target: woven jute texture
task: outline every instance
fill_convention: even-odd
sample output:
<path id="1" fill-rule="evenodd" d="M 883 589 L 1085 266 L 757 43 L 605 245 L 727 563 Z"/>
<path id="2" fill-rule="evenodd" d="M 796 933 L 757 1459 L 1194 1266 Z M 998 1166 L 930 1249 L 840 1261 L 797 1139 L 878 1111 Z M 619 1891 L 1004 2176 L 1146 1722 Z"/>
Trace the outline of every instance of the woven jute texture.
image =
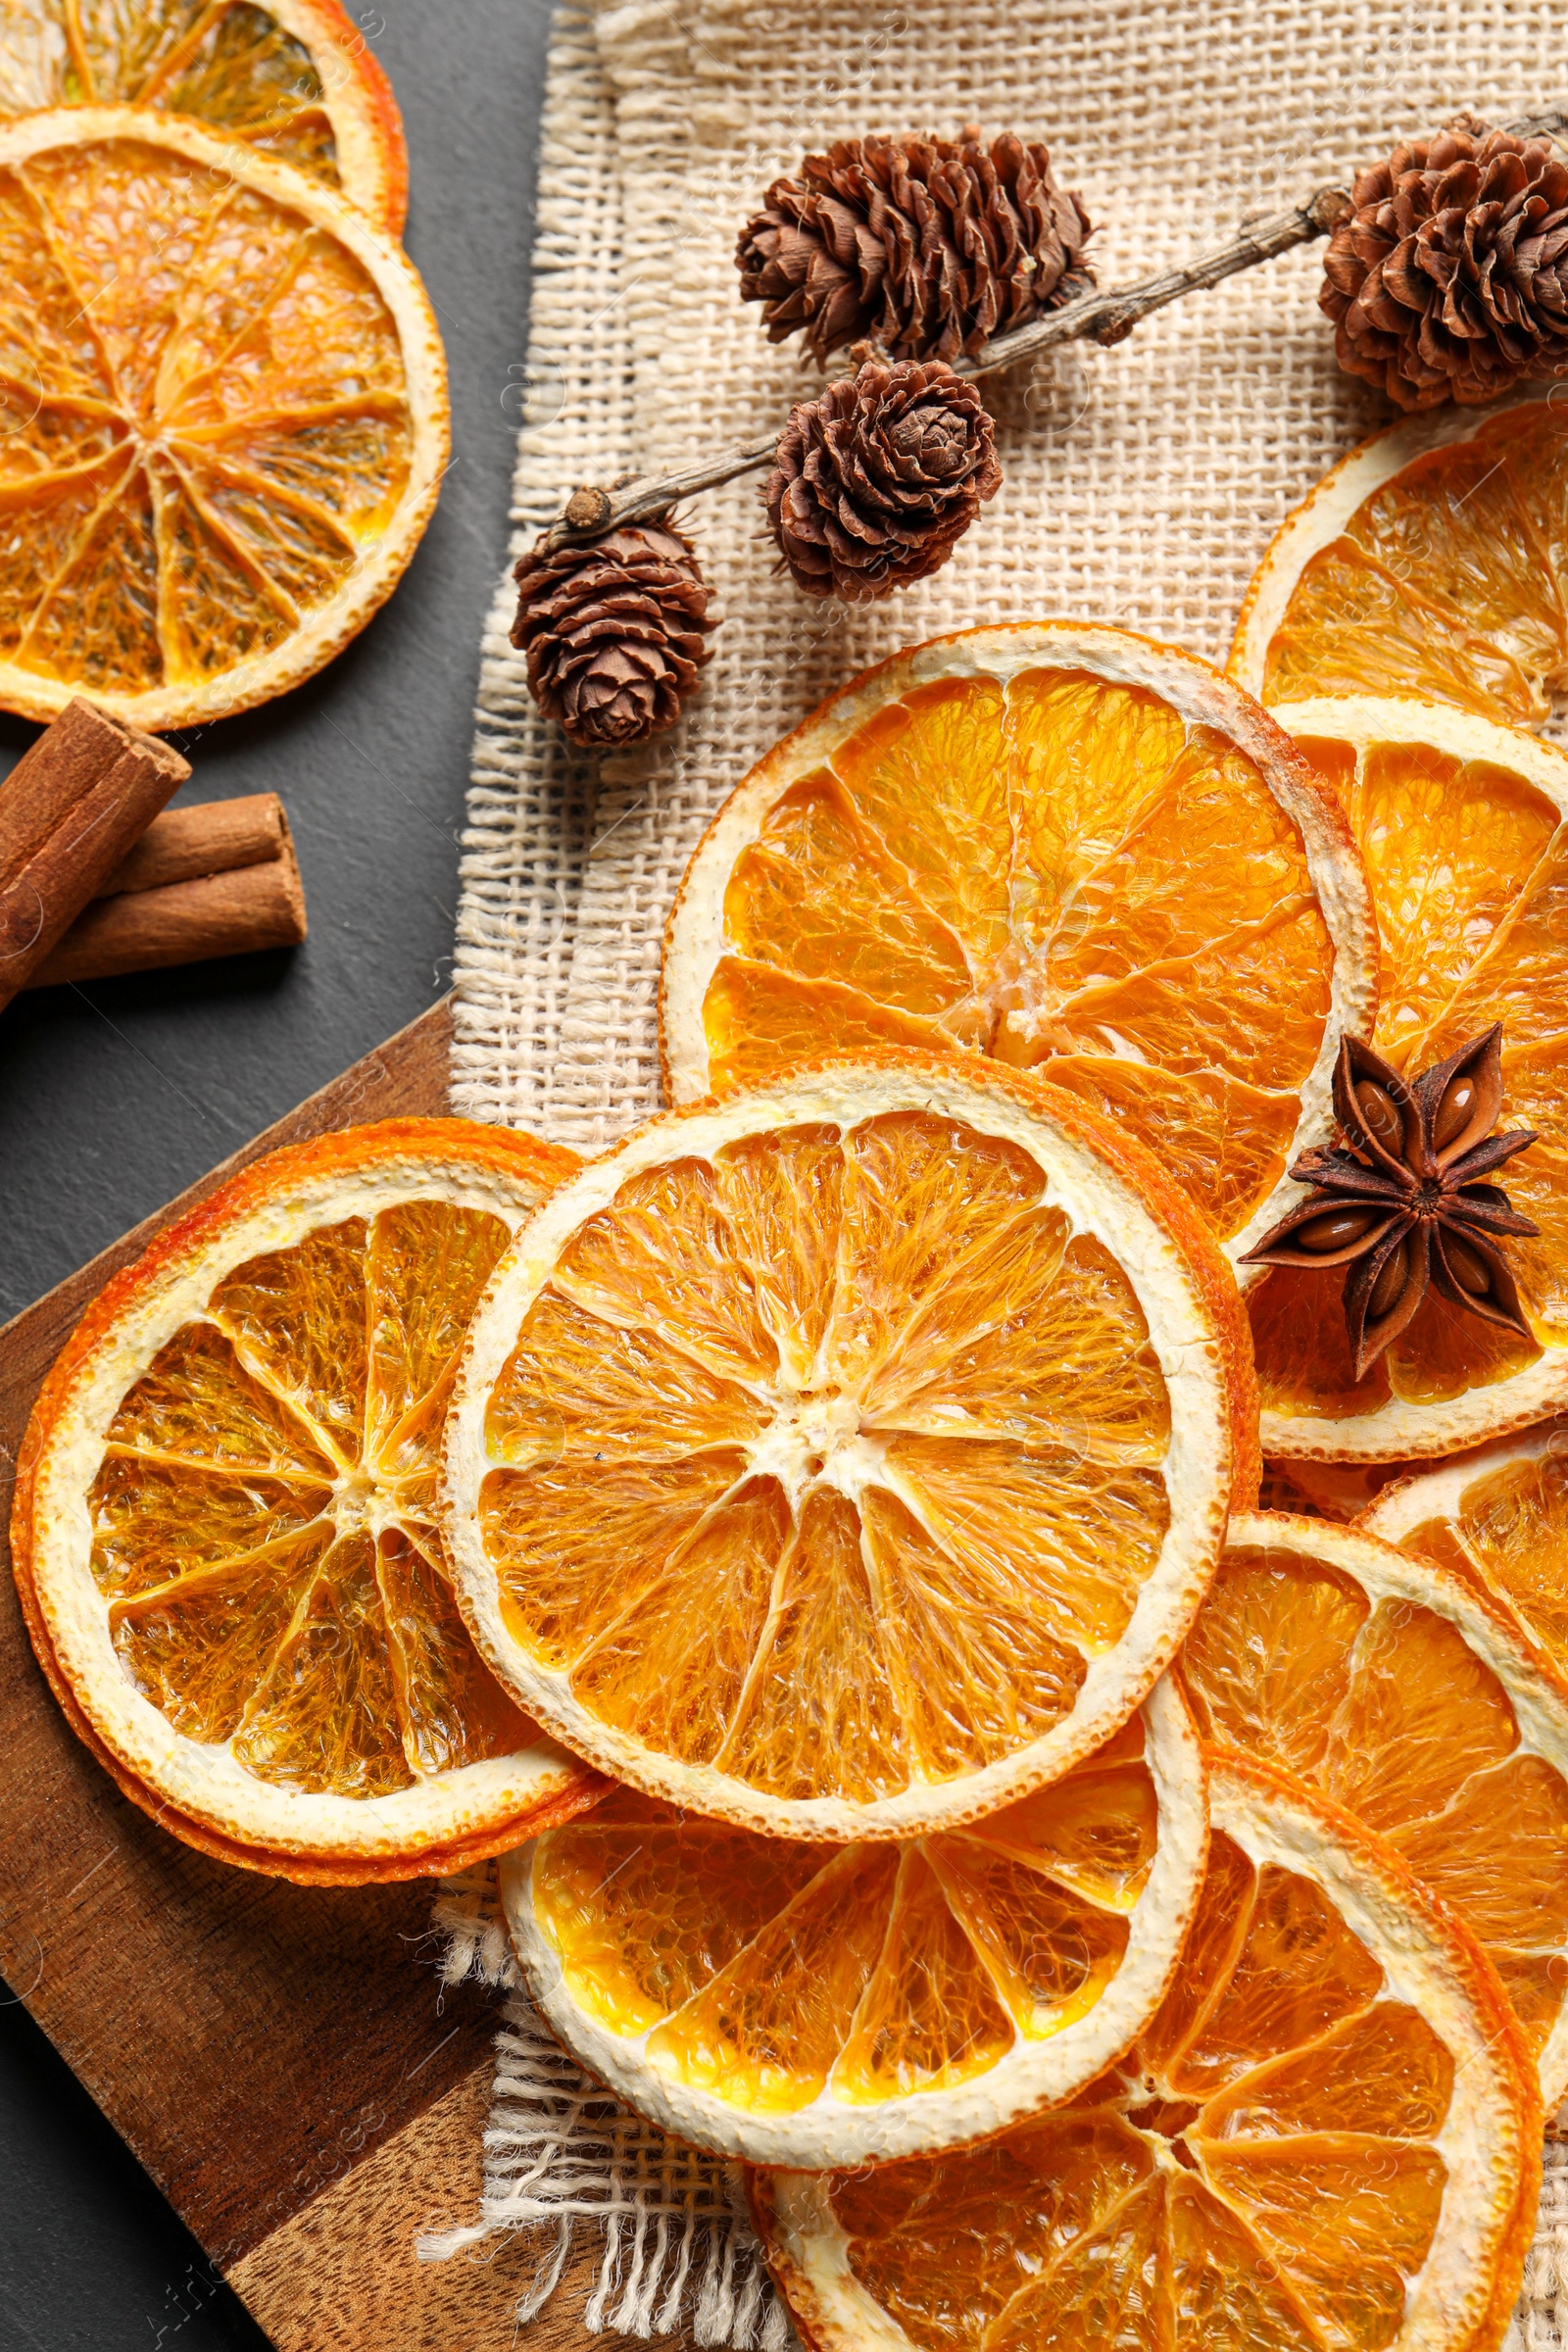
<path id="1" fill-rule="evenodd" d="M 1265 1 L 924 0 L 903 12 L 837 0 L 585 0 L 560 10 L 554 33 L 538 208 L 539 235 L 514 508 L 518 552 L 575 484 L 656 469 L 756 434 L 821 379 L 789 346 L 770 348 L 735 290 L 734 234 L 762 188 L 808 148 L 867 130 L 953 133 L 968 122 L 1043 137 L 1099 226 L 1090 251 L 1106 285 L 1180 259 L 1466 108 L 1502 122 L 1563 99 L 1558 16 L 1545 0 L 1323 0 L 1311 11 Z M 725 618 L 701 697 L 671 738 L 597 765 L 575 757 L 534 714 L 506 634 L 513 598 L 501 588 L 486 634 L 458 944 L 457 1107 L 591 1150 L 658 1107 L 657 989 L 662 929 L 685 862 L 712 812 L 759 755 L 841 681 L 902 645 L 963 626 L 1050 614 L 1112 620 L 1223 660 L 1245 585 L 1277 523 L 1334 460 L 1385 417 L 1372 393 L 1339 375 L 1315 298 L 1322 249 L 1308 247 L 1168 309 L 1114 350 L 1075 349 L 989 387 L 1005 485 L 941 574 L 880 607 L 849 609 L 808 601 L 775 572 L 752 477 L 697 501 L 689 520 Z M 538 2219 L 539 2201 L 607 2227 L 607 2273 L 589 2322 L 646 2331 L 696 2314 L 701 2341 L 754 2342 L 782 2324 L 749 2291 L 744 2222 L 732 2221 L 723 2172 L 607 2126 L 604 2101 L 584 2098 L 582 2130 L 561 2132 L 561 2099 L 503 2040 L 483 2228 Z M 1568 2352 L 1568 2177 L 1555 2145 L 1511 2352 Z M 470 1884 L 443 1905 L 466 1961 L 502 1968 L 492 1891 Z M 739 2300 L 707 2289 L 720 2274 L 740 2279 Z"/>
<path id="2" fill-rule="evenodd" d="M 593 784 L 589 765 L 537 712 L 527 693 L 525 665 L 508 642 L 516 593 L 502 580 L 483 636 L 455 962 L 458 1007 L 452 1070 L 454 1106 L 470 1116 L 551 1132 L 550 1083 L 560 1047 L 575 906 L 585 858 Z M 563 9 L 554 29 L 543 117 L 528 360 L 515 366 L 505 397 L 522 419 L 513 504 L 515 553 L 559 511 L 561 482 L 612 478 L 625 467 L 632 395 L 628 322 L 620 295 L 621 190 L 615 167 L 615 124 L 590 24 L 583 11 Z"/>
<path id="3" fill-rule="evenodd" d="M 484 2136 L 483 2196 L 479 2218 L 422 2238 L 417 2251 L 427 2261 L 458 2257 L 503 2233 L 520 2232 L 538 2249 L 534 2274 L 515 2310 L 523 2326 L 552 2299 L 582 2225 L 599 2232 L 599 2262 L 582 2319 L 586 2328 L 649 2339 L 684 2328 L 696 2343 L 784 2352 L 795 2340 L 748 2218 L 740 2169 L 678 2144 L 612 2098 L 562 2050 L 519 1990 L 490 1863 L 448 1883 L 435 1909 L 435 1927 L 445 1938 L 443 1974 L 449 1984 L 471 1978 L 508 1993 L 497 2042 L 493 2096 Z"/>
<path id="4" fill-rule="evenodd" d="M 1091 249 L 1104 284 L 1181 257 L 1466 106 L 1506 121 L 1552 99 L 1553 12 L 1489 0 L 1402 10 L 1386 0 L 1331 0 L 1309 12 L 1250 0 L 1107 8 L 1074 0 L 931 0 L 907 13 L 832 0 L 606 0 L 559 19 L 540 196 L 540 246 L 517 496 L 518 548 L 576 482 L 650 469 L 755 433 L 820 378 L 790 345 L 770 347 L 736 290 L 734 233 L 760 189 L 807 148 L 868 128 L 953 131 L 968 121 L 1040 134 L 1100 225 Z M 656 1003 L 660 934 L 678 876 L 709 816 L 760 752 L 848 675 L 905 643 L 964 625 L 1051 613 L 1114 620 L 1223 657 L 1244 587 L 1274 526 L 1329 464 L 1383 417 L 1374 394 L 1339 374 L 1315 297 L 1322 249 L 1309 247 L 1169 308 L 1111 352 L 1078 347 L 991 387 L 1006 482 L 948 566 L 930 581 L 878 607 L 846 609 L 806 599 L 775 573 L 753 476 L 700 499 L 690 518 L 725 618 L 701 699 L 674 736 L 588 770 L 530 712 L 499 596 L 489 638 L 458 963 L 460 1102 L 481 1116 L 516 1118 L 582 1147 L 603 1144 L 659 1103 Z"/>

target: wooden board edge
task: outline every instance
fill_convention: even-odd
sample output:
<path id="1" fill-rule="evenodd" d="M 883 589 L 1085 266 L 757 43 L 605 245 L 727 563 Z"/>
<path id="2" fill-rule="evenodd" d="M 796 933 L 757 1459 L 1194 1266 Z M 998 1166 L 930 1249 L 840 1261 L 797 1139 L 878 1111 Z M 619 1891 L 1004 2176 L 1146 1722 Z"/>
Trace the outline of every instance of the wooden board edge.
<path id="1" fill-rule="evenodd" d="M 24 2004 L 117 2130 L 214 2256 L 222 2260 L 226 2230 L 210 2231 L 186 2205 L 183 2182 L 138 2132 L 136 2001 L 121 1972 L 120 2031 L 109 2029 L 95 1999 L 76 2018 L 58 2001 L 59 1984 L 91 1979 L 90 1961 L 113 1921 L 119 1873 L 151 1870 L 159 1905 L 172 1899 L 182 1872 L 215 1868 L 188 1855 L 132 1810 L 70 1731 L 44 1685 L 24 1631 L 9 1570 L 9 1504 L 12 1467 L 38 1387 L 80 1315 L 112 1275 L 138 1256 L 155 1235 L 256 1159 L 274 1150 L 338 1128 L 398 1115 L 439 1115 L 450 1107 L 451 997 L 447 997 L 231 1154 L 0 1329 L 0 1711 L 13 1738 L 5 1839 L 12 1849 L 5 1922 L 8 1962 L 37 1945 L 44 1993 L 29 1992 L 23 1971 L 12 1970 Z M 486 2005 L 464 1996 L 454 2004 L 455 2024 L 430 2075 L 401 2092 L 402 2120 L 440 2100 L 466 2067 L 489 2069 L 493 2025 Z M 53 1834 L 80 1841 L 90 1865 L 63 1900 L 48 1889 L 48 1839 L 28 1828 L 27 1783 L 41 1772 L 36 1796 Z M 381 1907 L 399 1912 L 404 1944 L 428 1923 L 428 1886 L 416 1881 L 406 1889 L 378 1889 Z M 61 1948 L 79 1938 L 80 1970 L 41 1969 L 46 1943 Z M 222 1880 L 234 1875 L 233 1909 L 241 1912 L 267 1884 L 218 1867 Z M 410 1958 L 411 2010 L 423 2001 L 429 1982 Z M 307 2197 L 318 2188 L 319 2167 L 295 2166 Z M 15 1898 L 35 1885 L 41 1909 L 35 1922 Z M 377 2144 L 368 2123 L 354 2145 Z"/>
<path id="2" fill-rule="evenodd" d="M 543 2309 L 519 2329 L 516 2309 L 554 2260 L 560 2238 L 551 2224 L 499 2235 L 442 2262 L 420 2261 L 416 2248 L 419 2234 L 477 2222 L 482 2188 L 483 2136 L 494 2069 L 480 2066 L 340 2180 L 332 2183 L 227 2271 L 229 2282 L 281 2352 L 455 2352 L 525 2342 L 528 2352 L 580 2352 L 589 2340 L 582 2317 L 604 2259 L 605 2237 L 598 2223 L 576 2221 L 560 2281 Z M 673 2352 L 695 2345 L 690 2322 L 659 2339 Z M 634 2341 L 612 2328 L 592 2340 L 612 2352 Z"/>

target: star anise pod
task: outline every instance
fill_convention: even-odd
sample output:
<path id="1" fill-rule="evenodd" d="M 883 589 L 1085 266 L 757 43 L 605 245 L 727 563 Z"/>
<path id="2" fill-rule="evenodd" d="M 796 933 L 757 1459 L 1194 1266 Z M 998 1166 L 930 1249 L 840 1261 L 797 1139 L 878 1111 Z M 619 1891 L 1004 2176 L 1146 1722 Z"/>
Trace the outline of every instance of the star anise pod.
<path id="1" fill-rule="evenodd" d="M 1528 1338 L 1532 1335 L 1496 1237 L 1537 1235 L 1541 1229 L 1511 1208 L 1505 1192 L 1483 1179 L 1539 1139 L 1530 1130 L 1493 1134 L 1502 1098 L 1500 1022 L 1409 1083 L 1357 1037 L 1343 1037 L 1332 1095 L 1344 1144 L 1307 1151 L 1290 1170 L 1294 1179 L 1314 1186 L 1313 1195 L 1272 1229 L 1241 1262 L 1301 1269 L 1346 1265 L 1345 1305 L 1358 1380 L 1410 1322 L 1431 1283 L 1449 1303 Z"/>

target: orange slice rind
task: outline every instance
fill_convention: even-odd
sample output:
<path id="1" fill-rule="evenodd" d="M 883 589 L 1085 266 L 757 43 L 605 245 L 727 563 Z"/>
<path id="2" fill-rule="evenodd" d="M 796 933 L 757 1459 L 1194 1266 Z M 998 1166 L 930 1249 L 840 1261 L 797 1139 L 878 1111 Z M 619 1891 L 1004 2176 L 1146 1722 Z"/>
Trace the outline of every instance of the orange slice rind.
<path id="1" fill-rule="evenodd" d="M 365 30 L 351 21 L 337 0 L 8 0 L 0 35 L 0 115 L 12 116 L 74 104 L 144 105 L 194 118 L 216 131 L 239 137 L 342 192 L 393 238 L 401 235 L 407 211 L 408 158 L 399 109 Z"/>
<path id="2" fill-rule="evenodd" d="M 1304 1514 L 1345 1525 L 1355 1521 L 1371 1504 L 1383 1488 L 1420 1465 L 1409 1463 L 1322 1462 L 1302 1456 L 1265 1461 L 1260 1490 L 1260 1509 L 1291 1514 Z"/>
<path id="3" fill-rule="evenodd" d="M 40 1392 L 20 1457 L 12 1529 L 13 1567 L 39 1659 L 78 1732 L 131 1798 L 187 1842 L 257 1869 L 331 1883 L 412 1876 L 476 1859 L 591 1801 L 598 1785 L 514 1709 L 473 1649 L 457 1607 L 433 1512 L 435 1452 L 457 1347 L 493 1264 L 543 1197 L 578 1164 L 567 1152 L 459 1120 L 395 1120 L 291 1148 L 248 1168 L 165 1233 L 88 1309 Z"/>
<path id="4" fill-rule="evenodd" d="M 1554 2110 L 1568 2084 L 1568 1690 L 1498 1604 L 1467 1583 L 1359 1531 L 1299 1516 L 1237 1514 L 1218 1573 L 1174 1670 L 1205 1742 L 1291 1772 L 1388 1840 L 1423 1885 L 1461 1914 L 1497 1971 L 1539 2067 L 1544 2104 Z"/>
<path id="5" fill-rule="evenodd" d="M 1385 1490 L 1355 1523 L 1367 1532 L 1480 1587 L 1558 1674 L 1568 1678 L 1568 1421 L 1547 1421 L 1420 1471 Z"/>
<path id="6" fill-rule="evenodd" d="M 1540 1139 L 1503 1175 L 1512 1204 L 1543 1227 L 1540 1238 L 1506 1245 L 1533 1336 L 1521 1339 L 1453 1310 L 1430 1291 L 1409 1327 L 1358 1383 L 1353 1376 L 1342 1300 L 1344 1274 L 1275 1270 L 1250 1295 L 1267 1456 L 1391 1462 L 1448 1453 L 1539 1418 L 1568 1399 L 1568 754 L 1467 710 L 1394 698 L 1340 696 L 1276 706 L 1274 713 L 1341 801 L 1366 866 L 1383 940 L 1383 981 L 1372 1044 L 1410 1078 L 1499 1019 L 1503 1023 L 1504 1127 L 1533 1129 Z"/>
<path id="7" fill-rule="evenodd" d="M 774 1835 L 849 1840 L 944 1829 L 1023 1795 L 1104 1743 L 1153 1687 L 1208 1583 L 1230 1500 L 1254 1494 L 1257 1471 L 1245 1329 L 1233 1281 L 1191 1208 L 1142 1153 L 1067 1098 L 990 1064 L 892 1053 L 813 1065 L 654 1120 L 551 1199 L 499 1270 L 470 1335 L 447 1427 L 443 1501 L 462 1602 L 482 1650 L 519 1704 L 599 1768 L 666 1802 Z"/>
<path id="8" fill-rule="evenodd" d="M 1493 1974 L 1467 1936 L 1352 1819 L 1263 1768 L 1224 1762 L 1212 1772 L 1213 1845 L 1188 1960 L 1145 2040 L 1082 2096 L 975 2149 L 862 2173 L 759 2172 L 749 2176 L 754 2217 L 804 2340 L 817 2352 L 1020 2352 L 1043 2344 L 1114 2343 L 1133 2352 L 1494 2352 L 1508 2322 L 1539 2183 L 1541 2112 L 1530 2071 Z"/>
<path id="9" fill-rule="evenodd" d="M 450 449 L 446 362 L 429 299 L 406 255 L 342 195 L 239 140 L 149 108 L 75 107 L 0 122 L 0 367 L 6 428 L 0 439 L 0 707 L 47 721 L 76 693 L 156 733 L 251 709 L 312 676 L 370 620 L 405 571 L 434 508 Z"/>
<path id="10" fill-rule="evenodd" d="M 1124 1734 L 1059 1782 L 965 1830 L 897 1845 L 803 1846 L 689 1817 L 640 1797 L 617 1796 L 580 1825 L 547 1833 L 501 1863 L 501 1898 L 526 1985 L 550 2030 L 593 2076 L 678 2140 L 754 2162 L 814 2168 L 880 2162 L 981 2138 L 1082 2088 L 1147 2027 L 1176 1968 L 1202 1876 L 1207 1825 L 1198 1740 L 1167 1677 Z"/>
<path id="11" fill-rule="evenodd" d="M 1526 726 L 1548 716 L 1551 691 L 1568 680 L 1568 537 L 1562 520 L 1568 470 L 1568 415 L 1557 385 L 1528 385 L 1483 414 L 1450 407 L 1394 423 L 1341 461 L 1280 527 L 1248 590 L 1228 664 L 1230 675 L 1268 705 L 1331 693 L 1407 695 L 1462 706 L 1497 722 Z"/>
<path id="12" fill-rule="evenodd" d="M 998 1058 L 1057 1083 L 1147 1145 L 1195 1199 L 1233 1261 L 1273 1222 L 1289 1159 L 1330 1132 L 1329 1076 L 1339 1032 L 1371 1019 L 1378 955 L 1365 883 L 1337 806 L 1256 705 L 1200 660 L 1126 631 L 1088 623 L 1033 622 L 965 631 L 897 655 L 839 691 L 757 765 L 719 811 L 689 866 L 666 928 L 660 1025 L 668 1099 L 681 1103 L 815 1054 L 894 1045 Z"/>

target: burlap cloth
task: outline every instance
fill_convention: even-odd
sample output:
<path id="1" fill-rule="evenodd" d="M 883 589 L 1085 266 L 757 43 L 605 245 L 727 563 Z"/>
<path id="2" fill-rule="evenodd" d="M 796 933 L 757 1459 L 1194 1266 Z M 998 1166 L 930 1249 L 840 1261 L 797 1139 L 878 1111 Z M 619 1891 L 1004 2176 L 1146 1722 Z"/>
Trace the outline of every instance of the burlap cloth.
<path id="1" fill-rule="evenodd" d="M 756 197 L 808 147 L 865 130 L 953 132 L 968 122 L 1043 137 L 1099 226 L 1092 257 L 1107 285 L 1179 259 L 1466 107 L 1500 122 L 1568 97 L 1558 16 L 1546 0 L 1321 0 L 1311 10 L 1260 1 L 924 0 L 903 12 L 840 0 L 590 0 L 558 12 L 547 91 L 535 278 L 514 508 L 519 550 L 576 483 L 658 469 L 758 432 L 817 378 L 789 346 L 771 349 L 736 290 L 734 235 Z M 1383 417 L 1374 395 L 1340 375 L 1315 299 L 1322 249 L 1310 247 L 1170 308 L 1114 350 L 1076 349 L 990 387 L 1006 482 L 945 570 L 870 610 L 816 604 L 774 575 L 752 477 L 701 498 L 690 520 L 725 618 L 701 699 L 673 737 L 594 767 L 538 719 L 506 636 L 513 599 L 500 587 L 485 643 L 458 948 L 457 1104 L 471 1115 L 517 1123 L 582 1149 L 604 1144 L 659 1105 L 656 989 L 662 929 L 679 875 L 708 818 L 760 752 L 845 678 L 901 645 L 973 623 L 1056 614 L 1120 621 L 1222 660 L 1243 591 L 1271 531 L 1332 461 Z M 704 2341 L 783 2341 L 723 2168 L 674 2156 L 641 2126 L 616 2132 L 602 2101 L 552 2079 L 519 2008 L 504 2034 L 482 2230 L 575 2216 L 608 2217 L 607 2259 L 588 2323 L 650 2334 L 688 2315 Z M 1568 2352 L 1568 2171 L 1552 2145 L 1541 2227 L 1510 2346 Z M 482 1886 L 448 1895 L 458 1964 L 500 1956 Z"/>

